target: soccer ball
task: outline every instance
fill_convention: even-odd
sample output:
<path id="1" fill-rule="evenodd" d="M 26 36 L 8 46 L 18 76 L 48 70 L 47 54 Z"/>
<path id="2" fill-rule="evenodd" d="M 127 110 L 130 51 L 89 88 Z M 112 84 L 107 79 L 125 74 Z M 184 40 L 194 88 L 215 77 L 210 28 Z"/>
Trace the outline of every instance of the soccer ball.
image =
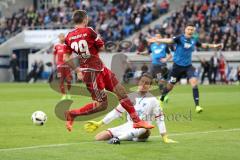
<path id="1" fill-rule="evenodd" d="M 32 116 L 32 122 L 36 125 L 37 125 L 41 126 L 45 124 L 47 120 L 47 116 L 44 112 L 40 111 L 37 111 L 33 113 Z"/>

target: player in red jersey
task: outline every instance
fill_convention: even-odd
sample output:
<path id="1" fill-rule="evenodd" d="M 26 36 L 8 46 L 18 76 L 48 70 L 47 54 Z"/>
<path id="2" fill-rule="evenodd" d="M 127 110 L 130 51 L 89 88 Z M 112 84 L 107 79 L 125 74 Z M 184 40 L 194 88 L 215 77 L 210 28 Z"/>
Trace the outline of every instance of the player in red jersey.
<path id="1" fill-rule="evenodd" d="M 73 20 L 76 25 L 74 30 L 68 33 L 65 39 L 65 43 L 73 52 L 77 53 L 80 57 L 80 67 L 76 68 L 70 60 L 68 63 L 77 73 L 78 78 L 82 79 L 91 95 L 94 102 L 87 104 L 81 108 L 72 110 L 65 112 L 66 120 L 67 118 L 66 127 L 71 132 L 73 123 L 75 117 L 95 113 L 106 109 L 108 105 L 107 96 L 104 89 L 115 93 L 119 99 L 120 103 L 129 114 L 134 123 L 133 124 L 134 128 L 145 128 L 150 129 L 154 127 L 154 126 L 146 122 L 141 120 L 138 116 L 131 102 L 128 97 L 124 87 L 119 83 L 115 76 L 103 63 L 100 59 L 98 54 L 104 47 L 104 43 L 101 39 L 93 29 L 87 26 L 88 22 L 88 17 L 86 11 L 82 10 L 76 10 L 73 15 Z M 66 59 L 70 58 L 71 53 L 70 52 Z"/>
<path id="2" fill-rule="evenodd" d="M 61 93 L 62 93 L 62 98 L 61 100 L 67 99 L 71 99 L 69 92 L 71 88 L 71 79 L 72 81 L 71 69 L 67 64 L 63 64 L 65 63 L 64 58 L 65 57 L 64 54 L 71 52 L 68 48 L 65 43 L 65 36 L 62 32 L 58 37 L 59 39 L 59 43 L 57 43 L 54 47 L 54 53 L 53 51 L 54 56 L 54 60 L 53 60 L 55 65 L 57 69 L 57 77 L 58 77 L 60 81 L 60 85 L 59 85 Z M 67 84 L 67 88 L 68 92 L 65 91 L 64 83 L 66 79 Z"/>
<path id="3" fill-rule="evenodd" d="M 222 83 L 226 83 L 227 85 L 228 81 L 227 80 L 225 71 L 226 67 L 226 62 L 224 57 L 221 53 L 219 63 L 219 71 L 221 79 L 221 80 Z"/>

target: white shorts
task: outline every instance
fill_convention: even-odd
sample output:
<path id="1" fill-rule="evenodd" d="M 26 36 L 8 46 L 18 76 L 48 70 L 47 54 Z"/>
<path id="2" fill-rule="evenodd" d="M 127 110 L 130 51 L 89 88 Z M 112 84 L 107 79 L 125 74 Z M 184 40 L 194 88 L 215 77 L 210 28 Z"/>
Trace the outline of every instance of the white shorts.
<path id="1" fill-rule="evenodd" d="M 139 138 L 138 137 L 147 131 L 145 128 L 133 128 L 133 123 L 129 122 L 127 122 L 119 126 L 112 128 L 107 129 L 107 130 L 111 135 L 113 137 L 119 137 L 121 135 L 125 134 L 129 134 L 129 139 L 127 140 L 139 141 L 141 141 L 137 139 Z M 140 140 L 142 141 L 146 141 L 142 139 Z"/>

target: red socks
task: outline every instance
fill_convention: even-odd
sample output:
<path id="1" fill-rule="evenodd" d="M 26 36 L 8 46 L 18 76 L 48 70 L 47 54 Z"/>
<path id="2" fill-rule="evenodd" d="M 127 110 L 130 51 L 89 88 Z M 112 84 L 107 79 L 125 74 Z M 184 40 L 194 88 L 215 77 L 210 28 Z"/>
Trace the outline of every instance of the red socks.
<path id="1" fill-rule="evenodd" d="M 67 88 L 69 92 L 71 88 L 71 81 L 67 81 Z"/>
<path id="2" fill-rule="evenodd" d="M 78 109 L 74 109 L 70 111 L 70 114 L 75 117 L 78 116 L 82 115 L 86 115 L 98 112 L 100 109 L 100 107 L 98 107 L 96 102 L 91 103 L 87 104 L 86 105 Z"/>
<path id="3" fill-rule="evenodd" d="M 64 81 L 60 81 L 60 86 L 59 87 L 62 94 L 66 94 L 65 93 Z"/>
<path id="4" fill-rule="evenodd" d="M 78 116 L 82 115 L 86 115 L 98 112 L 102 110 L 104 108 L 101 106 L 97 106 L 97 103 L 95 102 L 87 104 L 86 105 L 78 109 L 74 109 L 70 111 L 70 114 L 75 117 Z M 129 98 L 125 98 L 120 101 L 120 103 L 123 107 L 129 114 L 131 118 L 133 121 L 133 122 L 137 123 L 137 122 L 141 121 L 139 117 L 136 112 L 135 108 L 134 108 L 132 103 Z"/>
<path id="5" fill-rule="evenodd" d="M 120 99 L 120 103 L 123 107 L 129 114 L 131 118 L 135 123 L 140 121 L 140 119 L 136 112 L 136 111 L 132 103 L 128 97 L 126 98 L 125 98 L 121 100 Z"/>
<path id="6" fill-rule="evenodd" d="M 64 81 L 65 80 L 60 80 L 60 87 L 59 87 L 62 94 L 66 94 L 65 90 Z M 71 88 L 71 81 L 67 81 L 67 88 L 69 92 Z"/>

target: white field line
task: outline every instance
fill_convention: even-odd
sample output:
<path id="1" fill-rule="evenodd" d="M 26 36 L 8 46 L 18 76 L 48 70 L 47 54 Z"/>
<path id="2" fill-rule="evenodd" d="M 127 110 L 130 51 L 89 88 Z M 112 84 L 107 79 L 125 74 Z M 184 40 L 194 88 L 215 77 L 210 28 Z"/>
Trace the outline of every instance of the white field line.
<path id="1" fill-rule="evenodd" d="M 71 143 L 56 144 L 44 145 L 33 146 L 25 147 L 14 148 L 0 149 L 0 152 L 9 151 L 23 150 L 34 149 L 45 148 L 58 147 L 74 145 L 81 144 L 79 143 L 83 144 L 94 143 L 89 141 L 87 142 Z M 218 130 L 204 131 L 194 132 L 190 132 L 174 133 L 168 135 L 172 137 L 177 136 L 194 135 L 205 134 L 215 133 L 228 132 L 240 131 L 240 128 L 232 128 L 234 129 Z M 149 138 L 156 138 L 161 136 L 152 136 Z"/>
<path id="2" fill-rule="evenodd" d="M 240 131 L 240 128 L 232 128 L 234 129 L 219 130 L 204 131 L 193 132 L 189 132 L 175 133 L 170 134 L 168 135 L 175 137 L 173 136 L 177 136 L 192 135 L 205 134 L 214 133 L 229 132 Z M 156 136 L 150 136 L 153 138 L 160 137 L 160 135 Z"/>

